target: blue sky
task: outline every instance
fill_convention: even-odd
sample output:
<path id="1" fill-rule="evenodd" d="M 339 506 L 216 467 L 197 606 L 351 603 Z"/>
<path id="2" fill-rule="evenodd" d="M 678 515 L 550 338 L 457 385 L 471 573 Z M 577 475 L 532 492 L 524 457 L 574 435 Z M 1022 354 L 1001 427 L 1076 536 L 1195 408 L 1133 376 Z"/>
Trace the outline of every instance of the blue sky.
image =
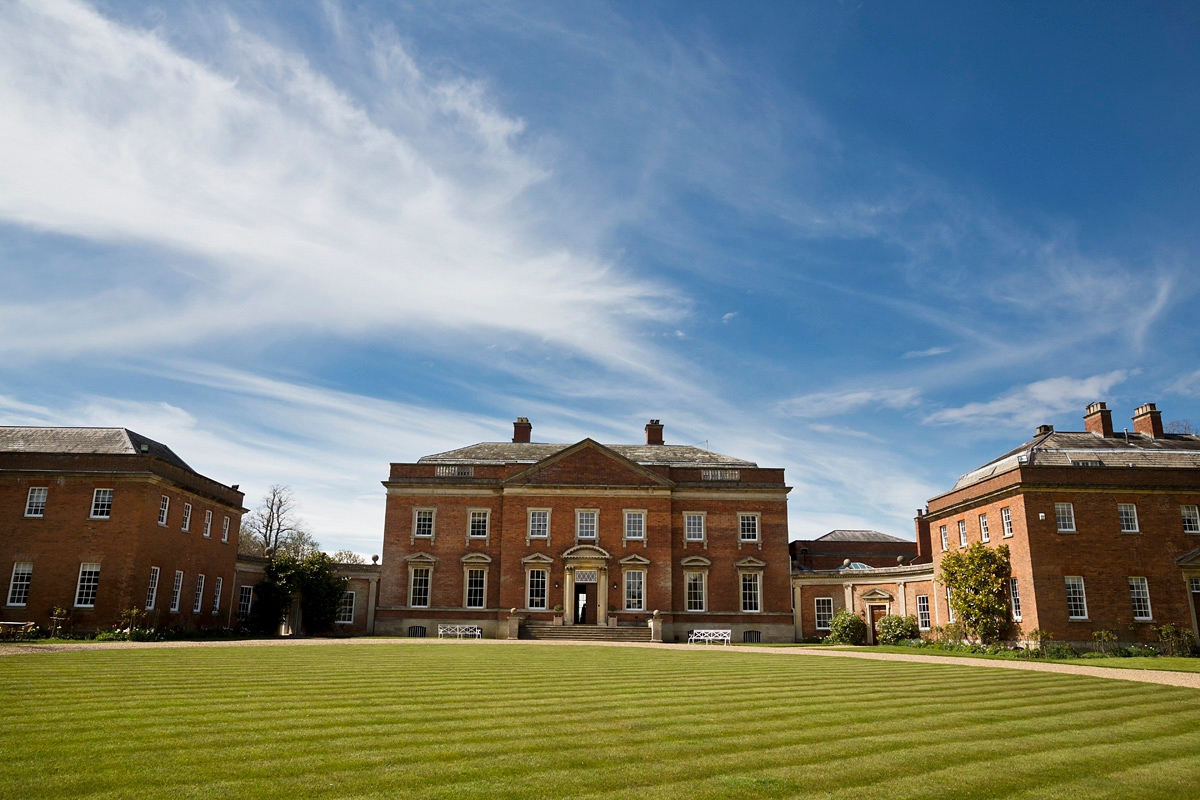
<path id="1" fill-rule="evenodd" d="M 3 424 L 122 425 L 166 442 L 203 474 L 242 486 L 252 507 L 272 482 L 292 485 L 321 544 L 371 554 L 380 550 L 386 465 L 478 441 L 508 440 L 515 416 L 530 416 L 536 441 L 640 442 L 648 418 L 664 421 L 666 438 L 788 469 L 792 538 L 863 526 L 911 538 L 913 511 L 968 470 L 1027 439 L 1038 423 L 1079 431 L 1085 404 L 1106 399 L 1120 430 L 1140 403 L 1157 402 L 1166 420 L 1200 420 L 1199 326 L 1200 12 L 1190 3 L 721 3 L 331 3 L 6 3 L 0 9 L 0 414 Z"/>

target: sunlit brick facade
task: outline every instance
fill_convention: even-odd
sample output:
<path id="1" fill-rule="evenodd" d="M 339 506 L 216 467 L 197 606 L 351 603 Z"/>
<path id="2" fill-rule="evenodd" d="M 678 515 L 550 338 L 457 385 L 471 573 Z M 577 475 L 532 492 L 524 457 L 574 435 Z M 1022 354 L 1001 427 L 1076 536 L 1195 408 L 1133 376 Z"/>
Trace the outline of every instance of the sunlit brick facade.
<path id="1" fill-rule="evenodd" d="M 517 629 L 508 619 L 519 616 L 522 628 L 540 623 L 574 626 L 645 626 L 657 610 L 664 641 L 676 641 L 695 628 L 730 628 L 737 640 L 790 641 L 794 635 L 790 605 L 786 486 L 782 469 L 769 469 L 693 447 L 663 444 L 661 424 L 647 424 L 645 445 L 603 445 L 589 439 L 573 444 L 531 443 L 530 425 L 523 417 L 514 426 L 513 442 L 482 443 L 390 467 L 376 632 L 406 634 L 423 629 L 434 636 L 437 624 L 478 624 L 487 636 L 505 637 Z"/>

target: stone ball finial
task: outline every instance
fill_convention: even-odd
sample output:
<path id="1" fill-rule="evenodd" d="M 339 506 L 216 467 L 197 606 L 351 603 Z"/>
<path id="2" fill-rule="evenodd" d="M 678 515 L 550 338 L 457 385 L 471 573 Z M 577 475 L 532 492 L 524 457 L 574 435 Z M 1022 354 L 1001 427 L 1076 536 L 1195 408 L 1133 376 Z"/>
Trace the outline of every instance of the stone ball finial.
<path id="1" fill-rule="evenodd" d="M 372 563 L 374 564 L 378 564 L 379 560 L 379 555 L 372 555 Z"/>
<path id="2" fill-rule="evenodd" d="M 847 567 L 850 565 L 851 561 L 849 558 L 845 558 L 842 565 Z"/>

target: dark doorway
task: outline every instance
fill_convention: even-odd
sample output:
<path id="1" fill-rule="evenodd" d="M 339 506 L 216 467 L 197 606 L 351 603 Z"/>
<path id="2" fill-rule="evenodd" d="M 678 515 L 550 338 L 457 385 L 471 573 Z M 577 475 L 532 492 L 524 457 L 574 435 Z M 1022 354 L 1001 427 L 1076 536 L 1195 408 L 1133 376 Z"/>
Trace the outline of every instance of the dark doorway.
<path id="1" fill-rule="evenodd" d="M 596 599 L 596 584 L 575 584 L 575 596 L 574 619 L 576 624 L 596 624 L 597 620 Z"/>

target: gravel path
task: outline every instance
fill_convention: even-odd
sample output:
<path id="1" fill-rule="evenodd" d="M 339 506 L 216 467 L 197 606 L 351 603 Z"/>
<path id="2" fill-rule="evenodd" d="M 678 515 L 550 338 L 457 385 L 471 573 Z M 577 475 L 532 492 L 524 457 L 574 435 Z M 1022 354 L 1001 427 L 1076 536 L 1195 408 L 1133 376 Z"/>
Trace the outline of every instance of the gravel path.
<path id="1" fill-rule="evenodd" d="M 705 649 L 715 652 L 754 652 L 782 657 L 795 656 L 810 656 L 957 665 L 982 668 L 1020 670 L 1069 674 L 1200 689 L 1200 673 L 1120 668 L 1010 660 L 996 660 L 959 657 L 882 653 L 859 650 L 741 646 L 728 648 L 719 646 L 651 643 L 597 643 L 573 641 L 542 641 L 518 640 L 522 644 L 557 646 L 591 645 L 667 649 Z M 415 643 L 426 640 L 380 637 L 357 637 L 340 639 L 301 639 L 185 641 L 167 642 L 77 642 L 57 644 L 25 644 L 0 646 L 0 656 L 24 654 L 100 650 L 161 648 L 330 645 L 363 646 L 379 643 Z M 445 640 L 445 645 L 501 645 L 518 643 L 514 640 Z"/>

